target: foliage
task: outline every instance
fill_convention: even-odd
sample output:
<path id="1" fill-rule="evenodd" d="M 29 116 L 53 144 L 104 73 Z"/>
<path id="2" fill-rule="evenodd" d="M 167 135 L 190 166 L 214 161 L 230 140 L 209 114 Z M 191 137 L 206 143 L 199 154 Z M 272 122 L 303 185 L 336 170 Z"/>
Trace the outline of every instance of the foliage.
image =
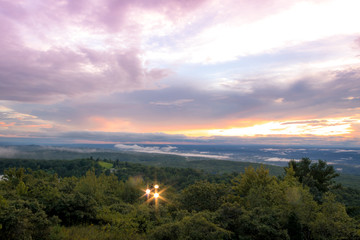
<path id="1" fill-rule="evenodd" d="M 329 165 L 324 161 L 320 160 L 316 163 L 312 163 L 312 161 L 308 158 L 302 158 L 301 161 L 297 162 L 294 160 L 290 161 L 288 165 L 289 167 L 293 168 L 295 173 L 295 177 L 298 177 L 299 181 L 310 188 L 310 190 L 318 201 L 321 201 L 322 194 L 334 188 L 339 187 L 333 179 L 339 176 L 339 175 L 335 170 L 333 166 Z"/>
<path id="2" fill-rule="evenodd" d="M 226 192 L 226 186 L 223 184 L 212 184 L 207 181 L 199 181 L 189 186 L 183 190 L 180 199 L 182 208 L 183 208 L 189 211 L 205 211 L 203 210 L 216 211 L 220 207 L 223 202 Z"/>
<path id="3" fill-rule="evenodd" d="M 170 239 L 173 240 L 198 240 L 207 239 L 211 240 L 226 239 L 231 236 L 231 232 L 226 230 L 211 222 L 208 218 L 209 218 L 208 214 L 204 213 L 198 213 L 191 216 L 185 216 L 182 220 L 175 222 L 162 225 L 154 229 L 149 235 L 149 239 L 160 240 Z"/>
<path id="4" fill-rule="evenodd" d="M 0 231 L 0 239 L 32 239 L 30 238 L 39 239 L 46 239 L 47 232 L 49 231 L 50 222 L 45 213 L 39 204 L 36 200 L 28 201 L 19 199 L 17 200 L 9 201 L 7 206 L 1 208 L 0 215 L 0 221 L 2 228 Z"/>
<path id="5" fill-rule="evenodd" d="M 108 226 L 90 225 L 76 225 L 78 226 L 65 227 L 59 226 L 55 226 L 51 228 L 51 232 L 49 238 L 51 240 L 75 240 L 73 239 L 80 240 L 139 240 L 144 238 L 136 234 L 130 234 L 127 232 L 123 232 L 117 229 L 118 228 L 113 228 Z"/>
<path id="6" fill-rule="evenodd" d="M 341 203 L 335 201 L 335 195 L 328 193 L 325 197 L 323 202 L 320 207 L 320 211 L 316 213 L 316 218 L 314 222 L 312 222 L 310 227 L 312 231 L 314 238 L 320 240 L 324 239 L 328 240 L 337 239 L 360 239 L 356 229 L 356 224 L 354 220 L 347 215 L 345 208 Z"/>
<path id="7" fill-rule="evenodd" d="M 27 169 L 29 168 L 33 170 L 43 170 L 50 173 L 57 173 L 61 177 L 69 177 L 74 176 L 79 177 L 85 175 L 86 172 L 91 169 L 94 169 L 97 174 L 102 172 L 102 168 L 96 161 L 88 159 L 70 160 L 41 160 L 7 159 L 0 159 L 0 173 L 9 168 L 16 168 L 20 169 L 22 168 Z"/>
<path id="8" fill-rule="evenodd" d="M 10 168 L 4 171 L 5 178 L 0 183 L 0 239 L 47 239 L 51 240 L 76 239 L 235 239 L 360 239 L 359 222 L 356 211 L 359 206 L 360 192 L 345 188 L 334 189 L 332 180 L 334 175 L 329 167 L 321 163 L 312 164 L 307 161 L 302 164 L 289 165 L 283 177 L 279 178 L 270 175 L 269 170 L 262 166 L 256 169 L 250 166 L 242 174 L 209 174 L 202 171 L 186 168 L 155 167 L 114 161 L 114 172 L 110 173 L 107 169 L 97 165 L 99 161 L 89 159 L 62 166 L 54 161 L 42 170 L 18 168 Z M 151 197 L 148 202 L 143 190 L 147 187 L 155 183 L 160 184 L 161 198 L 155 202 Z M 315 187 L 323 195 L 322 202 L 317 201 Z M 68 166 L 80 166 L 81 172 L 73 169 L 66 170 Z"/>

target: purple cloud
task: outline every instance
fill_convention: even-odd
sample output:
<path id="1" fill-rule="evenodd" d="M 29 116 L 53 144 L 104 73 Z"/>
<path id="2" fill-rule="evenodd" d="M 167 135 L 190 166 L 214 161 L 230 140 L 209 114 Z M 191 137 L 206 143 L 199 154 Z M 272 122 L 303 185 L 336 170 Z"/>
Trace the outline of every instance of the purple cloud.
<path id="1" fill-rule="evenodd" d="M 89 54 L 90 50 L 81 52 L 77 52 L 69 49 L 52 49 L 45 52 L 36 51 L 29 49 L 25 49 L 13 50 L 5 50 L 0 52 L 0 90 L 1 100 L 34 101 L 56 100 L 79 95 L 97 93 L 110 93 L 118 91 L 124 91 L 144 88 L 145 84 L 151 84 L 167 76 L 169 71 L 165 69 L 147 69 L 143 67 L 139 58 L 137 50 L 131 50 L 118 54 L 110 54 L 95 52 Z M 95 73 L 91 68 L 95 67 Z M 87 69 L 87 63 L 90 68 L 91 69 Z M 101 69 L 96 69 L 99 65 Z"/>
<path id="2" fill-rule="evenodd" d="M 188 126 L 196 125 L 206 127 L 219 122 L 252 119 L 266 119 L 270 121 L 285 121 L 284 124 L 325 124 L 330 124 L 324 120 L 315 119 L 334 118 L 348 116 L 355 116 L 359 103 L 358 98 L 350 98 L 354 96 L 360 96 L 360 84 L 359 69 L 334 73 L 333 78 L 320 85 L 313 85 L 314 78 L 301 79 L 288 86 L 281 88 L 270 83 L 256 86 L 252 92 L 245 93 L 234 90 L 218 90 L 206 91 L 192 87 L 173 87 L 158 89 L 119 93 L 96 99 L 85 97 L 49 106 L 33 106 L 32 114 L 38 116 L 42 119 L 84 128 L 85 128 L 92 116 L 100 116 L 110 119 L 125 119 L 131 123 L 141 126 Z M 19 105 L 18 111 L 23 111 Z M 283 101 L 277 101 L 280 97 Z"/>
<path id="3" fill-rule="evenodd" d="M 97 41 L 91 39 L 87 40 L 85 36 L 80 36 L 84 44 L 75 46 L 71 39 L 82 33 L 67 29 L 72 26 L 79 30 L 88 28 L 88 20 L 87 15 L 98 9 L 87 2 L 68 1 L 69 6 L 64 9 L 64 4 L 45 2 L 26 7 L 26 3 L 21 4 L 3 0 L 2 7 L 7 10 L 0 13 L 0 28 L 2 35 L 0 42 L 2 48 L 0 52 L 0 90 L 1 100 L 32 101 L 57 101 L 67 98 L 87 94 L 106 93 L 147 88 L 168 75 L 169 71 L 163 68 L 151 67 L 144 65 L 141 55 L 140 46 L 131 44 L 116 49 L 116 43 L 111 43 L 111 38 L 119 36 L 106 33 L 104 29 L 98 26 L 89 32 L 104 31 L 105 38 Z M 110 13 L 103 13 L 107 16 L 118 15 L 117 9 L 122 9 L 121 4 L 129 5 L 130 2 L 120 1 L 113 1 L 114 8 L 108 5 Z M 76 35 L 61 36 L 61 28 L 68 32 Z M 66 43 L 58 42 L 53 34 L 58 34 Z M 123 35 L 124 41 L 133 37 L 131 33 Z M 98 49 L 103 44 L 113 49 L 109 50 Z M 77 16 L 68 16 L 77 12 Z"/>
<path id="4" fill-rule="evenodd" d="M 225 128 L 232 122 L 253 119 L 288 123 L 326 124 L 317 120 L 335 117 L 351 117 L 357 115 L 360 92 L 358 60 L 354 51 L 354 42 L 359 45 L 358 30 L 351 25 L 359 17 L 354 8 L 337 0 L 305 1 L 295 2 L 279 0 L 238 1 L 190 0 L 128 0 L 27 1 L 17 1 L 3 0 L 0 4 L 0 105 L 38 119 L 39 124 L 53 127 L 38 130 L 47 133 L 53 132 L 92 129 L 95 120 L 121 130 L 130 125 L 129 129 L 143 129 L 154 125 L 154 131 L 161 131 L 163 126 L 173 127 L 184 126 L 207 127 L 221 124 Z M 7 133 L 16 135 L 16 126 L 27 126 L 20 120 L 14 120 L 14 127 L 9 125 L 13 120 L 6 118 L 2 126 L 9 126 Z M 333 19 L 336 11 L 348 13 L 344 17 Z M 305 20 L 304 13 L 310 13 Z"/>

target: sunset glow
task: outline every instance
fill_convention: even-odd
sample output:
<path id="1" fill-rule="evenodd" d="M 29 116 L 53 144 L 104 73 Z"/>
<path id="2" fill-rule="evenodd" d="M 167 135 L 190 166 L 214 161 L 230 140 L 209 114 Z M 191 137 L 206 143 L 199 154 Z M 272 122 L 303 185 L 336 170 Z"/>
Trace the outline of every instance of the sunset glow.
<path id="1" fill-rule="evenodd" d="M 320 142 L 360 144 L 360 31 L 358 25 L 360 21 L 360 2 L 356 0 L 307 0 L 301 1 L 263 0 L 250 1 L 220 0 L 183 1 L 179 0 L 160 1 L 156 0 L 124 1 L 96 0 L 88 2 L 67 0 L 54 2 L 44 1 L 16 1 L 4 0 L 0 4 L 0 29 L 2 34 L 0 56 L 0 140 L 4 142 L 16 141 L 20 138 L 30 142 L 34 139 L 47 143 L 51 141 L 73 143 L 124 143 L 129 142 L 208 143 L 235 142 L 243 138 L 254 139 L 254 143 L 262 143 L 266 138 L 289 144 L 290 138 L 303 143 L 322 138 Z"/>
<path id="2" fill-rule="evenodd" d="M 307 122 L 297 121 L 288 123 L 286 122 L 271 122 L 264 124 L 259 125 L 255 125 L 251 127 L 242 128 L 238 128 L 222 129 L 209 130 L 209 135 L 234 136 L 245 136 L 268 135 L 317 135 L 324 136 L 339 135 L 343 135 L 348 134 L 352 132 L 351 126 L 351 122 L 355 121 L 348 122 L 344 119 L 337 120 L 331 119 L 326 120 L 315 120 L 314 123 L 310 121 L 309 123 Z M 358 120 L 354 122 L 360 123 L 360 121 Z"/>

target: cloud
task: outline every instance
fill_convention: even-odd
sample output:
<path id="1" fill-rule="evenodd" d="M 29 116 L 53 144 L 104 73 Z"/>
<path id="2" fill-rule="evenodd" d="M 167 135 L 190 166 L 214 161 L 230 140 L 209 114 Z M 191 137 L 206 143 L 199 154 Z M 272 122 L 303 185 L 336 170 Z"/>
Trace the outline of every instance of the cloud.
<path id="1" fill-rule="evenodd" d="M 0 62 L 0 88 L 1 100 L 32 101 L 58 101 L 70 97 L 75 97 L 82 96 L 86 94 L 100 94 L 139 89 L 150 87 L 157 81 L 167 76 L 169 71 L 163 69 L 147 69 L 142 66 L 141 61 L 136 50 L 128 50 L 124 52 L 115 54 L 101 53 L 94 53 L 90 56 L 89 50 L 83 49 L 80 53 L 69 49 L 48 50 L 44 53 L 27 49 L 24 49 L 21 53 L 17 50 L 0 53 L 2 56 Z M 24 54 L 26 57 L 18 56 Z"/>
<path id="2" fill-rule="evenodd" d="M 143 147 L 138 145 L 134 145 L 116 144 L 115 147 L 120 149 L 122 150 L 140 152 L 150 153 L 163 154 L 169 154 L 182 156 L 189 157 L 200 157 L 217 159 L 221 159 L 226 160 L 224 159 L 229 159 L 229 157 L 224 155 L 216 155 L 199 153 L 195 153 L 181 152 L 177 151 L 177 147 L 170 146 L 162 147 L 153 146 L 151 147 Z"/>
<path id="3" fill-rule="evenodd" d="M 360 49 L 360 37 L 359 37 L 355 39 L 354 42 L 355 44 L 355 48 Z"/>
<path id="4" fill-rule="evenodd" d="M 300 126 L 308 128 L 307 134 L 318 128 L 348 126 L 354 136 L 358 135 L 360 72 L 356 45 L 359 41 L 359 32 L 354 22 L 359 22 L 358 1 L 352 0 L 301 1 L 267 0 L 252 1 L 216 0 L 132 0 L 117 1 L 113 0 L 69 1 L 15 1 L 6 0 L 0 2 L 0 31 L 3 35 L 0 39 L 0 98 L 2 107 L 12 109 L 1 113 L 0 127 L 3 135 L 35 136 L 38 131 L 40 136 L 59 136 L 65 140 L 71 136 L 94 140 L 97 135 L 103 141 L 124 141 L 127 136 L 132 142 L 141 139 L 148 141 L 192 141 L 183 135 L 162 135 L 155 132 L 242 128 L 273 122 L 280 123 L 279 129 Z M 134 135 L 123 133 L 129 131 L 155 133 L 147 135 Z M 86 132 L 95 130 L 102 133 L 91 135 Z M 117 131 L 118 135 L 103 133 Z M 330 119 L 344 119 L 333 123 Z"/>
<path id="5" fill-rule="evenodd" d="M 235 88 L 219 89 L 202 89 L 193 85 L 180 86 L 171 86 L 163 88 L 130 92 L 116 93 L 101 97 L 83 96 L 56 104 L 45 105 L 41 104 L 25 105 L 4 102 L 3 107 L 13 108 L 14 113 L 23 114 L 31 112 L 30 116 L 34 123 L 28 125 L 41 124 L 49 124 L 63 131 L 85 130 L 131 132 L 159 132 L 177 129 L 179 134 L 183 130 L 201 129 L 205 130 L 249 127 L 270 122 L 277 122 L 281 124 L 277 128 L 290 128 L 294 126 L 307 125 L 311 130 L 317 127 L 334 127 L 343 125 L 356 127 L 357 123 L 358 101 L 356 97 L 360 95 L 360 70 L 356 68 L 351 68 L 343 71 L 324 72 L 314 76 L 302 76 L 293 82 L 282 85 L 275 84 L 264 77 L 259 76 L 260 83 L 255 79 L 251 86 L 252 90 L 248 92 L 239 91 Z M 10 119 L 1 121 L 7 124 L 16 122 L 18 126 L 25 123 L 14 116 Z M 326 119 L 344 119 L 340 121 L 334 122 Z M 315 83 L 321 76 L 322 84 Z M 275 102 L 279 98 L 283 98 L 283 102 Z M 241 85 L 242 79 L 237 79 L 238 84 Z"/>
<path id="6" fill-rule="evenodd" d="M 169 75 L 169 69 L 147 66 L 142 59 L 141 45 L 138 41 L 141 33 L 132 33 L 129 29 L 116 32 L 109 32 L 96 23 L 90 23 L 93 17 L 87 18 L 91 14 L 105 8 L 96 8 L 99 4 L 110 7 L 111 14 L 104 12 L 104 16 L 119 16 L 117 9 L 128 13 L 114 0 L 114 8 L 101 2 L 94 1 L 90 3 L 81 1 L 77 4 L 65 2 L 34 4 L 30 6 L 25 3 L 17 3 L 6 1 L 1 3 L 6 10 L 0 14 L 0 28 L 2 35 L 0 42 L 3 48 L 0 52 L 0 94 L 2 100 L 10 100 L 31 102 L 58 101 L 71 97 L 92 94 L 102 94 L 155 87 L 155 83 Z M 185 5 L 179 3 L 179 7 Z M 108 21 L 104 20 L 104 25 Z M 95 17 L 102 14 L 98 13 Z"/>
<path id="7" fill-rule="evenodd" d="M 282 85 L 273 84 L 264 80 L 259 85 L 253 84 L 251 92 L 245 93 L 236 89 L 201 89 L 190 85 L 179 87 L 175 86 L 164 88 L 112 94 L 107 96 L 94 98 L 87 96 L 52 105 L 32 105 L 32 115 L 44 120 L 62 125 L 68 126 L 68 130 L 80 130 L 115 131 L 126 132 L 130 131 L 145 132 L 153 132 L 177 130 L 208 129 L 221 129 L 241 127 L 249 127 L 270 122 L 276 122 L 281 124 L 276 128 L 291 128 L 291 126 L 328 127 L 343 125 L 355 126 L 359 117 L 356 115 L 358 111 L 358 100 L 348 96 L 360 96 L 360 84 L 359 69 L 355 68 L 344 71 L 326 72 L 322 74 L 324 82 L 320 84 L 312 84 L 318 77 L 302 77 L 290 84 Z M 12 105 L 19 112 L 28 111 L 27 106 L 19 105 Z M 274 102 L 279 98 L 283 98 L 283 102 Z M 242 79 L 238 79 L 239 85 Z"/>
<path id="8" fill-rule="evenodd" d="M 316 120 L 310 121 L 310 124 L 301 121 L 300 120 L 298 124 L 293 122 L 290 124 L 279 122 L 269 122 L 262 124 L 257 124 L 247 127 L 235 127 L 224 129 L 215 129 L 209 130 L 209 133 L 214 135 L 235 136 L 242 136 L 273 135 L 291 135 L 295 136 L 310 135 L 329 136 L 334 135 L 341 135 L 350 134 L 352 131 L 350 122 L 345 119 L 331 119 L 323 121 Z M 323 122 L 320 124 L 312 124 L 317 121 L 318 122 Z M 360 122 L 360 119 L 359 119 L 353 122 Z"/>
<path id="9" fill-rule="evenodd" d="M 293 159 L 282 158 L 274 157 L 270 157 L 272 158 L 267 158 L 263 161 L 268 162 L 288 162 L 292 160 Z M 300 160 L 296 160 L 294 161 L 298 161 Z"/>
<path id="10" fill-rule="evenodd" d="M 50 150 L 61 151 L 67 152 L 82 153 L 92 153 L 100 151 L 104 152 L 104 149 L 98 150 L 100 149 L 90 148 L 80 148 L 62 147 L 45 146 L 41 146 L 42 149 Z"/>
<path id="11" fill-rule="evenodd" d="M 308 118 L 316 118 L 342 116 L 350 116 L 357 112 L 357 104 L 355 99 L 345 101 L 344 96 L 358 96 L 360 87 L 360 69 L 356 68 L 351 68 L 341 71 L 327 71 L 319 73 L 315 76 L 304 76 L 289 84 L 283 85 L 272 84 L 271 82 L 259 85 L 253 85 L 253 90 L 246 95 L 249 101 L 257 102 L 256 108 L 246 110 L 247 115 L 263 117 L 266 116 L 273 118 L 278 115 L 282 115 L 286 118 L 300 118 L 305 115 Z M 281 103 L 274 102 L 277 98 L 282 98 Z M 321 84 L 316 84 L 317 79 L 322 79 Z M 238 80 L 240 85 L 242 80 Z"/>
<path id="12" fill-rule="evenodd" d="M 192 63 L 211 64 L 233 61 L 244 56 L 273 53 L 287 47 L 295 46 L 304 43 L 329 38 L 340 35 L 345 35 L 358 34 L 358 30 L 353 23 L 359 21 L 359 17 L 355 9 L 360 5 L 356 0 L 350 0 L 346 2 L 339 0 L 332 1 L 304 1 L 287 3 L 283 1 L 265 1 L 260 3 L 256 0 L 252 4 L 247 1 L 243 4 L 240 4 L 236 1 L 226 1 L 222 4 L 215 5 L 211 8 L 207 9 L 207 18 L 216 20 L 189 37 L 180 41 L 176 47 L 167 49 L 159 48 L 159 53 L 153 55 L 163 57 L 170 56 L 166 59 L 170 60 L 177 56 L 177 60 L 185 60 Z M 341 19 L 332 17 L 340 12 L 347 13 Z M 261 8 L 257 7 L 259 3 L 263 6 Z"/>
<path id="13" fill-rule="evenodd" d="M 54 123 L 53 122 L 40 119 L 36 116 L 30 114 L 22 113 L 16 111 L 7 107 L 0 105 L 0 119 L 2 120 L 0 123 L 0 129 L 3 133 L 8 132 L 18 132 L 22 131 L 29 132 L 39 131 L 46 129 L 50 129 L 54 127 Z"/>
<path id="14" fill-rule="evenodd" d="M 301 136 L 283 135 L 274 135 L 247 137 L 228 136 L 188 137 L 184 135 L 178 134 L 150 133 L 110 132 L 92 132 L 88 131 L 76 132 L 45 131 L 39 132 L 23 132 L 3 131 L 0 135 L 0 142 L 6 143 L 7 145 L 14 144 L 70 144 L 77 143 L 100 144 L 124 144 L 128 145 L 141 144 L 221 144 L 253 145 L 251 144 L 275 146 L 279 145 L 305 146 L 303 145 L 320 146 L 358 147 L 360 143 L 360 138 L 357 136 L 323 136 L 305 135 Z"/>
<path id="15" fill-rule="evenodd" d="M 174 142 L 192 142 L 193 140 L 188 138 L 184 135 L 172 135 L 161 133 L 141 133 L 119 132 L 115 133 L 105 132 L 66 132 L 64 133 L 56 134 L 56 137 L 63 139 L 67 139 L 72 140 L 72 139 L 83 140 L 88 140 L 110 142 L 121 142 L 126 143 L 147 142 L 159 143 Z"/>
<path id="16" fill-rule="evenodd" d="M 307 120 L 303 121 L 298 121 L 284 122 L 280 124 L 285 125 L 291 125 L 296 124 L 294 125 L 301 124 L 309 124 L 314 126 L 315 125 L 324 125 L 328 124 L 329 121 L 327 120 Z"/>
<path id="17" fill-rule="evenodd" d="M 337 149 L 333 152 L 338 153 L 348 153 L 355 152 L 360 154 L 360 150 L 345 149 Z"/>
<path id="18" fill-rule="evenodd" d="M 170 146 L 164 147 L 144 147 L 137 145 L 130 145 L 120 144 L 116 144 L 115 147 L 124 150 L 134 151 L 138 152 L 157 153 L 169 153 L 173 150 L 175 150 L 178 148 Z"/>
<path id="19" fill-rule="evenodd" d="M 164 55 L 171 56 L 177 55 L 176 49 L 181 49 L 181 61 L 195 59 L 210 61 L 235 60 L 244 54 L 242 49 L 252 49 L 248 46 L 256 42 L 254 49 L 274 48 L 271 43 L 296 42 L 297 36 L 308 36 L 299 30 L 311 28 L 292 26 L 288 28 L 295 34 L 284 34 L 292 38 L 272 41 L 268 38 L 284 36 L 282 26 L 285 22 L 283 18 L 298 19 L 302 12 L 308 12 L 306 6 L 315 7 L 311 16 L 315 16 L 318 11 L 325 9 L 326 17 L 330 16 L 338 3 L 318 5 L 308 2 L 292 6 L 282 1 L 244 1 L 241 5 L 233 1 L 226 1 L 220 5 L 215 1 L 180 1 L 176 0 L 166 1 L 161 0 L 143 1 L 81 1 L 64 1 L 53 3 L 40 1 L 35 3 L 6 1 L 2 1 L 2 8 L 7 10 L 0 14 L 0 28 L 2 35 L 0 42 L 3 47 L 0 53 L 0 95 L 3 100 L 9 100 L 29 102 L 59 102 L 65 99 L 94 94 L 107 94 L 126 91 L 158 88 L 157 82 L 166 78 L 173 72 L 168 67 L 170 63 L 160 64 L 163 49 L 167 49 Z M 279 33 L 266 34 L 270 46 L 263 41 L 254 41 L 254 39 L 266 39 L 253 34 L 263 32 L 262 28 L 271 29 Z M 352 33 L 352 29 L 347 22 L 356 17 L 350 12 L 348 17 L 340 20 L 345 22 L 334 26 L 346 25 L 345 33 Z M 342 8 L 357 9 L 352 7 L 353 1 L 348 4 L 341 4 Z M 332 26 L 325 17 L 319 24 L 326 22 L 326 26 Z M 257 8 L 258 4 L 264 5 L 265 10 Z M 262 26 L 267 22 L 275 27 Z M 254 29 L 252 34 L 247 34 L 249 29 Z M 290 10 L 281 15 L 282 10 Z M 244 23 L 253 24 L 245 27 Z M 312 22 L 308 17 L 306 23 Z M 291 11 L 297 12 L 294 17 Z M 151 54 L 160 58 L 152 58 Z"/>
<path id="20" fill-rule="evenodd" d="M 162 106 L 175 106 L 179 107 L 185 105 L 183 104 L 189 103 L 195 101 L 192 99 L 178 99 L 178 100 L 166 102 L 159 101 L 157 102 L 150 102 L 150 104 Z"/>
<path id="21" fill-rule="evenodd" d="M 13 147 L 0 147 L 0 157 L 7 158 L 11 158 L 15 156 L 18 152 L 17 150 L 12 148 Z"/>

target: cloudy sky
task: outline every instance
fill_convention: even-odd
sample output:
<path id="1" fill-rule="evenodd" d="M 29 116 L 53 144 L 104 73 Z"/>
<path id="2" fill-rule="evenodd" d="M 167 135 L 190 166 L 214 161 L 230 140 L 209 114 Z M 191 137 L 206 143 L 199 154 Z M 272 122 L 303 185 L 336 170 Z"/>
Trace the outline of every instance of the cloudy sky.
<path id="1" fill-rule="evenodd" d="M 308 143 L 319 142 L 360 144 L 360 134 L 360 0 L 164 0 L 28 0 L 24 1 L 0 0 L 0 138 L 4 141 L 24 139 L 43 139 L 73 142 L 177 142 L 216 141 L 264 143 Z"/>

